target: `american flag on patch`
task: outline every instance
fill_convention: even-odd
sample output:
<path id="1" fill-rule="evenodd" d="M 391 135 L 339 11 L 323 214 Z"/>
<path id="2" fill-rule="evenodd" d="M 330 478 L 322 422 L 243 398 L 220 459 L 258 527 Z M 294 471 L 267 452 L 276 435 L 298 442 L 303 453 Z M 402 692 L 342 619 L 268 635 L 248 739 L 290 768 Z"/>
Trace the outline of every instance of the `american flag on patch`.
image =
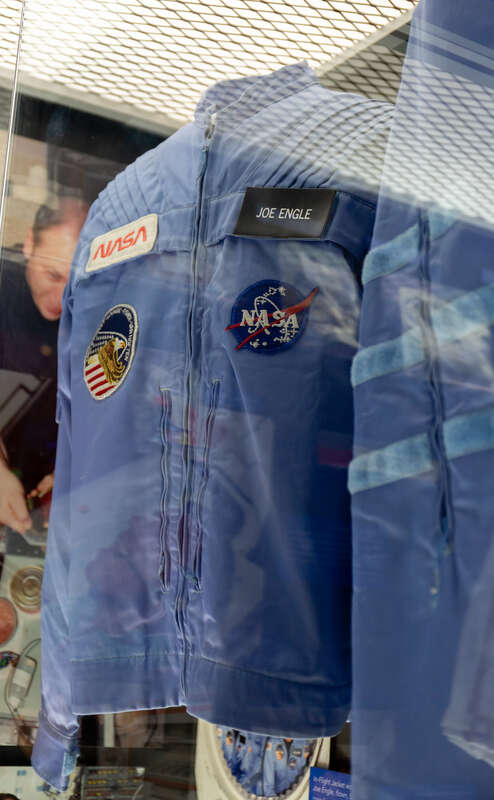
<path id="1" fill-rule="evenodd" d="M 86 383 L 92 395 L 97 398 L 102 397 L 118 384 L 107 381 L 104 370 L 98 360 L 97 356 L 93 356 L 89 361 L 85 368 L 84 374 Z"/>
<path id="2" fill-rule="evenodd" d="M 130 368 L 134 356 L 138 326 L 137 313 L 133 307 L 127 304 L 119 304 L 108 310 L 93 337 L 86 352 L 84 363 L 84 381 L 92 397 L 96 400 L 102 400 L 109 396 L 118 388 L 125 378 Z"/>

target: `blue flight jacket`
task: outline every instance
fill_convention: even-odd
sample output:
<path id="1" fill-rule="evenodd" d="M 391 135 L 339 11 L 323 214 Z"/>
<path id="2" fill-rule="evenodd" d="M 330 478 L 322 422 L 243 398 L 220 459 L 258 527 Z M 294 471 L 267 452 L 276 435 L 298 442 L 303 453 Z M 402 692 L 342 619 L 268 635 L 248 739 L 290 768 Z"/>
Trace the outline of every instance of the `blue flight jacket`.
<path id="1" fill-rule="evenodd" d="M 350 374 L 359 314 L 359 271 L 373 231 L 376 190 L 392 108 L 387 104 L 325 90 L 305 63 L 266 76 L 218 83 L 200 101 L 193 121 L 117 176 L 94 203 L 80 238 L 66 291 L 60 328 L 58 402 L 59 433 L 55 483 L 43 593 L 42 628 L 43 655 L 42 706 L 32 765 L 53 787 L 64 788 L 77 754 L 78 715 L 184 705 L 193 715 L 218 724 L 266 734 L 308 738 L 335 734 L 346 721 L 350 702 L 351 540 L 347 466 L 351 457 L 353 419 Z M 289 239 L 283 227 L 267 236 L 235 234 L 247 187 L 289 188 L 283 214 L 298 227 Z M 327 222 L 315 237 L 297 210 L 300 193 L 320 189 L 328 204 Z"/>
<path id="2" fill-rule="evenodd" d="M 486 136 L 486 120 L 494 120 L 494 22 L 492 1 L 424 0 L 415 13 L 398 101 L 395 109 L 371 251 L 364 263 L 360 347 L 352 365 L 355 411 L 354 459 L 348 472 L 352 498 L 354 579 L 353 618 L 352 788 L 354 800 L 493 800 L 494 788 L 493 768 L 471 756 L 492 757 L 494 738 L 492 647 L 492 606 L 484 602 L 492 593 L 492 582 L 484 584 L 492 563 L 492 487 L 494 436 L 494 250 L 492 189 L 494 178 L 491 137 Z"/>

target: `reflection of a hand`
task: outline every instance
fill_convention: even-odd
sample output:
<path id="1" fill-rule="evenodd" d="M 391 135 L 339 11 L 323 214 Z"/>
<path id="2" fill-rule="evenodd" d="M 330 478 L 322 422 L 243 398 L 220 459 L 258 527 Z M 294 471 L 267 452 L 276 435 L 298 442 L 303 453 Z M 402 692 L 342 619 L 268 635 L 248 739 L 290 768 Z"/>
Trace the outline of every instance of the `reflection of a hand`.
<path id="1" fill-rule="evenodd" d="M 32 744 L 33 744 L 31 728 L 23 722 L 18 725 L 18 738 L 17 745 L 30 759 Z"/>
<path id="2" fill-rule="evenodd" d="M 22 484 L 15 474 L 11 472 L 6 464 L 0 459 L 0 524 L 6 525 L 10 527 L 21 534 L 25 534 L 33 524 L 29 515 Z"/>
<path id="3" fill-rule="evenodd" d="M 27 496 L 28 507 L 31 512 L 32 524 L 33 531 L 41 532 L 45 532 L 49 525 L 49 516 L 51 507 L 52 495 L 52 491 L 54 484 L 54 473 L 50 473 L 44 477 L 32 491 Z"/>
<path id="4" fill-rule="evenodd" d="M 157 569 L 159 562 L 159 523 L 155 520 L 140 518 L 133 518 L 128 529 L 119 536 L 112 546 L 100 549 L 93 560 L 87 565 L 86 574 L 89 585 L 100 595 L 104 595 L 105 600 L 100 607 L 104 609 L 104 614 L 99 613 L 96 623 L 106 635 L 117 636 L 151 622 L 162 614 L 162 595 L 159 585 Z M 135 553 L 137 548 L 140 554 L 139 558 L 129 558 L 130 554 Z M 122 593 L 122 585 L 126 589 Z"/>
<path id="5" fill-rule="evenodd" d="M 54 474 L 53 472 L 46 475 L 38 484 L 28 495 L 30 497 L 37 497 L 41 498 L 53 489 L 54 483 Z"/>

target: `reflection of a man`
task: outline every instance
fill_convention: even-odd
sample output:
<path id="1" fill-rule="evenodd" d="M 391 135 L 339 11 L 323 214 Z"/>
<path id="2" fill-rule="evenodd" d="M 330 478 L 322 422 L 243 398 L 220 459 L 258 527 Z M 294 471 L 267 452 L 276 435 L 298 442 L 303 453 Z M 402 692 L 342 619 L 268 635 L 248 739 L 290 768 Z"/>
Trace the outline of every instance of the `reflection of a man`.
<path id="1" fill-rule="evenodd" d="M 87 205 L 74 198 L 65 198 L 56 210 L 45 205 L 40 207 L 24 242 L 25 269 L 17 263 L 5 261 L 0 266 L 1 283 L 0 292 L 0 369 L 51 379 L 51 390 L 45 397 L 37 417 L 24 424 L 11 443 L 7 440 L 0 442 L 0 523 L 9 526 L 20 533 L 25 533 L 32 525 L 26 501 L 26 488 L 32 496 L 46 493 L 52 488 L 56 435 L 54 398 L 55 394 L 57 357 L 56 352 L 58 324 L 62 309 L 62 296 L 80 231 L 88 211 Z M 12 469 L 22 464 L 27 470 L 22 469 L 22 482 Z M 34 471 L 37 476 L 33 487 Z"/>

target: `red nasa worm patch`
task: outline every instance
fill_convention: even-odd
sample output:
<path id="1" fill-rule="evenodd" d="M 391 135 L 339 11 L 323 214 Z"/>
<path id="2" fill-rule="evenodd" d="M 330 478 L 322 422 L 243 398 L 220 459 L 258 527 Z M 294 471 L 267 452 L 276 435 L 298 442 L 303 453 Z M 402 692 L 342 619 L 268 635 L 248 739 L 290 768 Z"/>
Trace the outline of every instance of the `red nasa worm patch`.
<path id="1" fill-rule="evenodd" d="M 91 396 L 96 400 L 102 400 L 108 397 L 122 384 L 130 369 L 134 357 L 138 328 L 137 312 L 133 307 L 127 304 L 120 304 L 113 307 L 106 313 L 87 350 L 84 363 L 84 379 Z"/>

